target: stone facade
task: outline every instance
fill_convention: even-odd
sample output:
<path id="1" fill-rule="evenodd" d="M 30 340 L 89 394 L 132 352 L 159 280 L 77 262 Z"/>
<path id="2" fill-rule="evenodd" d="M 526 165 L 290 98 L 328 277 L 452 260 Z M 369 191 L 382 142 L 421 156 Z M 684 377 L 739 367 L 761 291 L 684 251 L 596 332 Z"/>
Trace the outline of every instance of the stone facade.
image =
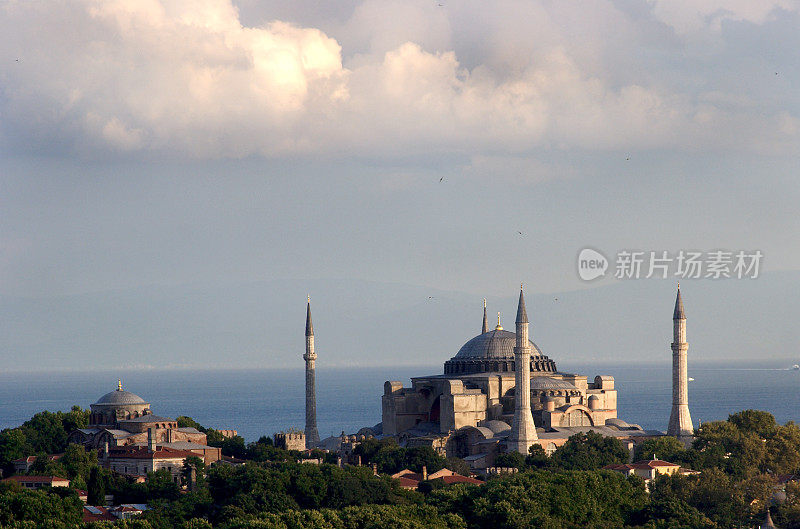
<path id="1" fill-rule="evenodd" d="M 274 443 L 276 447 L 282 448 L 288 450 L 293 450 L 302 451 L 306 450 L 307 445 L 306 440 L 306 436 L 304 432 L 297 430 L 291 429 L 288 431 L 274 434 Z"/>
<path id="2" fill-rule="evenodd" d="M 305 446 L 314 447 L 319 444 L 320 439 L 317 427 L 316 416 L 315 366 L 317 356 L 315 352 L 313 326 L 310 308 L 310 296 L 308 299 L 306 324 L 306 352 L 304 356 L 305 364 L 306 402 Z"/>
<path id="3" fill-rule="evenodd" d="M 155 441 L 162 444 L 180 442 L 188 442 L 204 445 L 208 442 L 205 434 L 192 427 L 180 428 L 175 420 L 155 415 L 151 412 L 150 404 L 136 394 L 123 390 L 119 380 L 117 389 L 104 395 L 95 403 L 90 405 L 91 412 L 88 427 L 72 431 L 68 436 L 68 443 L 82 444 L 90 448 L 102 448 L 107 442 L 110 447 L 120 446 L 145 445 L 148 441 L 148 431 L 152 431 Z"/>
<path id="4" fill-rule="evenodd" d="M 591 430 L 603 435 L 615 437 L 632 447 L 634 443 L 664 434 L 647 430 L 619 419 L 617 413 L 617 392 L 613 376 L 588 376 L 558 371 L 555 361 L 545 355 L 537 345 L 528 339 L 528 320 L 521 292 L 515 333 L 505 331 L 499 323 L 492 331 L 487 328 L 485 309 L 481 334 L 466 342 L 454 357 L 445 362 L 443 374 L 412 377 L 410 388 L 397 381 L 385 381 L 382 402 L 381 435 L 395 437 L 402 446 L 429 446 L 451 457 L 462 457 L 475 469 L 491 467 L 497 454 L 510 450 L 526 453 L 532 444 L 538 444 L 550 455 L 572 435 Z M 527 398 L 517 399 L 518 387 Z"/>
<path id="5" fill-rule="evenodd" d="M 531 398 L 530 361 L 531 351 L 528 338 L 528 320 L 523 293 L 521 288 L 516 319 L 516 344 L 514 348 L 515 362 L 515 387 L 520 390 L 515 396 L 515 411 L 507 445 L 508 451 L 516 451 L 524 455 L 528 455 L 530 446 L 538 439 L 531 411 Z"/>
<path id="6" fill-rule="evenodd" d="M 694 430 L 688 406 L 688 371 L 687 358 L 688 344 L 686 340 L 686 319 L 679 286 L 678 289 L 673 316 L 673 341 L 671 345 L 673 362 L 672 367 L 672 408 L 668 426 L 667 434 L 676 437 L 685 442 L 690 442 L 694 434 Z"/>

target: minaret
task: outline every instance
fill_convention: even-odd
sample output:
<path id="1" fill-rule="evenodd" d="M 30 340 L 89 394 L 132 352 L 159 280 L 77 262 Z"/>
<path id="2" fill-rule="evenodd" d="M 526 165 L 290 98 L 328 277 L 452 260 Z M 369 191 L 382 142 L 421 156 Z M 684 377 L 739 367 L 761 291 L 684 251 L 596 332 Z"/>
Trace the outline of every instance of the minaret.
<path id="1" fill-rule="evenodd" d="M 514 349 L 515 361 L 515 410 L 512 427 L 509 437 L 508 451 L 516 451 L 526 456 L 531 445 L 538 439 L 532 415 L 530 401 L 530 362 L 531 350 L 528 337 L 528 321 L 522 288 L 521 285 L 516 322 L 516 344 Z"/>
<path id="2" fill-rule="evenodd" d="M 679 284 L 673 316 L 673 341 L 671 345 L 673 358 L 672 369 L 672 381 L 673 385 L 672 398 L 672 408 L 668 427 L 667 434 L 688 442 L 693 437 L 694 431 L 688 405 L 688 380 L 687 357 L 688 344 L 686 340 L 686 319 Z"/>
<path id="3" fill-rule="evenodd" d="M 320 440 L 316 422 L 316 405 L 315 382 L 315 362 L 317 357 L 314 348 L 314 337 L 310 306 L 310 296 L 308 297 L 306 327 L 306 352 L 303 358 L 305 360 L 306 386 L 306 419 L 305 430 L 306 446 L 310 448 L 314 447 L 318 444 Z"/>
<path id="4" fill-rule="evenodd" d="M 481 333 L 484 334 L 489 331 L 488 330 L 487 309 L 486 304 L 486 300 L 484 297 L 483 302 L 483 318 L 482 329 Z"/>

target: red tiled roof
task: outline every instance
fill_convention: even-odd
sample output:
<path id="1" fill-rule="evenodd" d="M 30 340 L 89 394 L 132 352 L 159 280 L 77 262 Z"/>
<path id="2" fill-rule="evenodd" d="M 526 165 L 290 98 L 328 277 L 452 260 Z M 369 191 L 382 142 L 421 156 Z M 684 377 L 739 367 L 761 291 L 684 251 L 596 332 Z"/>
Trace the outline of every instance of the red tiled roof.
<path id="1" fill-rule="evenodd" d="M 422 474 L 414 472 L 408 469 L 404 469 L 392 475 L 391 477 L 396 479 L 399 478 L 405 478 L 414 480 L 418 481 L 422 481 Z"/>
<path id="2" fill-rule="evenodd" d="M 665 466 L 680 466 L 677 464 L 661 460 L 651 460 L 647 461 L 640 461 L 633 464 L 642 463 L 647 463 L 650 467 Z"/>
<path id="3" fill-rule="evenodd" d="M 634 467 L 628 464 L 611 464 L 603 467 L 604 470 L 608 470 L 625 471 L 630 470 Z"/>
<path id="4" fill-rule="evenodd" d="M 11 461 L 11 463 L 34 463 L 38 457 L 34 455 L 29 456 L 17 459 Z M 49 461 L 55 461 L 61 458 L 64 454 L 51 454 L 46 456 Z"/>
<path id="5" fill-rule="evenodd" d="M 434 479 L 440 479 L 447 484 L 462 483 L 479 485 L 483 485 L 485 483 L 483 481 L 473 478 L 465 476 L 457 475 L 452 475 L 450 476 L 444 476 Z"/>
<path id="6" fill-rule="evenodd" d="M 418 480 L 411 479 L 404 477 L 395 478 L 398 482 L 401 487 L 415 489 L 419 484 Z"/>
<path id="7" fill-rule="evenodd" d="M 64 478 L 57 476 L 34 476 L 20 475 L 16 475 L 2 480 L 3 482 L 7 482 L 12 481 L 22 483 L 53 483 L 54 481 L 58 481 L 70 483 L 68 478 Z"/>

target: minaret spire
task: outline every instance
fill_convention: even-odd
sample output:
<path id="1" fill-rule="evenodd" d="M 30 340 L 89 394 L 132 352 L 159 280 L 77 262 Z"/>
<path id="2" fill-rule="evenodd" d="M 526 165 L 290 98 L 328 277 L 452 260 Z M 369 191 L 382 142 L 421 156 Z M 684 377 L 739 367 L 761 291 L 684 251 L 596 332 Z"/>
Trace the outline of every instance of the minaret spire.
<path id="1" fill-rule="evenodd" d="M 306 336 L 313 336 L 313 326 L 310 307 L 310 294 L 307 297 L 307 307 L 306 330 Z"/>
<path id="2" fill-rule="evenodd" d="M 482 334 L 488 332 L 488 326 L 487 313 L 486 300 L 484 297 L 483 302 L 483 313 Z"/>
<path id="3" fill-rule="evenodd" d="M 315 369 L 316 356 L 314 346 L 314 336 L 310 305 L 310 297 L 308 295 L 306 327 L 306 351 L 303 357 L 305 361 L 306 385 L 306 421 L 305 430 L 306 446 L 309 448 L 316 446 L 320 441 L 316 421 Z"/>
<path id="4" fill-rule="evenodd" d="M 677 293 L 674 311 L 673 316 L 673 320 L 682 319 L 686 318 L 683 304 L 680 291 L 680 287 L 679 282 L 677 288 Z"/>
<path id="5" fill-rule="evenodd" d="M 530 401 L 530 362 L 531 350 L 528 336 L 529 324 L 521 285 L 516 321 L 516 342 L 514 350 L 515 362 L 515 409 L 512 427 L 508 440 L 508 450 L 527 455 L 530 447 L 538 439 L 532 415 Z"/>
<path id="6" fill-rule="evenodd" d="M 672 368 L 673 388 L 672 408 L 668 426 L 667 435 L 673 436 L 685 442 L 689 442 L 693 438 L 694 430 L 688 406 L 688 369 L 687 358 L 688 344 L 686 340 L 686 318 L 680 291 L 679 284 L 673 314 L 673 341 L 671 345 L 673 360 Z"/>

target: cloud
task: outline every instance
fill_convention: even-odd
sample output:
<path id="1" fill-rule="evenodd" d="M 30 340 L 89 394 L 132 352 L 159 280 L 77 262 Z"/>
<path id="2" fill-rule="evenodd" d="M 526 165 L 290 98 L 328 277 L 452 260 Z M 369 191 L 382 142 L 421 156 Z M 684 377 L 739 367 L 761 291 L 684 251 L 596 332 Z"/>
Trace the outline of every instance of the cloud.
<path id="1" fill-rule="evenodd" d="M 275 21 L 256 27 L 243 26 L 231 0 L 53 1 L 10 2 L 0 7 L 0 46 L 20 59 L 0 72 L 0 129 L 11 149 L 65 149 L 71 152 L 173 152 L 202 158 L 317 154 L 398 155 L 410 149 L 424 153 L 529 153 L 532 149 L 553 147 L 594 149 L 711 148 L 780 151 L 796 149 L 796 117 L 788 110 L 765 116 L 750 104 L 732 104 L 738 97 L 723 90 L 713 91 L 722 104 L 671 88 L 649 76 L 624 80 L 612 68 L 597 67 L 604 59 L 602 32 L 577 39 L 553 29 L 553 22 L 578 20 L 578 12 L 536 4 L 526 9 L 538 15 L 530 22 L 507 18 L 514 27 L 507 35 L 495 20 L 481 29 L 464 9 L 449 15 L 435 5 L 369 0 L 358 6 L 341 30 L 354 49 L 345 58 L 339 41 L 319 29 Z M 689 28 L 719 12 L 665 6 L 655 1 L 652 12 L 677 28 Z M 636 45 L 635 23 L 607 2 L 591 2 L 592 18 L 617 26 Z M 723 16 L 741 19 L 765 20 L 773 8 L 747 9 L 744 3 Z M 515 2 L 502 2 L 503 16 L 512 17 Z M 463 37 L 452 26 L 459 23 L 473 33 Z M 733 125 L 752 134 L 730 132 Z M 480 6 L 471 15 L 485 16 Z"/>
<path id="2" fill-rule="evenodd" d="M 724 22 L 729 21 L 742 21 L 760 25 L 769 19 L 779 16 L 779 10 L 794 11 L 800 10 L 800 3 L 796 0 L 762 0 L 755 2 L 748 0 L 706 0 L 699 2 L 692 0 L 648 0 L 653 8 L 653 12 L 656 17 L 671 27 L 679 34 L 684 35 L 705 30 L 720 31 Z"/>

